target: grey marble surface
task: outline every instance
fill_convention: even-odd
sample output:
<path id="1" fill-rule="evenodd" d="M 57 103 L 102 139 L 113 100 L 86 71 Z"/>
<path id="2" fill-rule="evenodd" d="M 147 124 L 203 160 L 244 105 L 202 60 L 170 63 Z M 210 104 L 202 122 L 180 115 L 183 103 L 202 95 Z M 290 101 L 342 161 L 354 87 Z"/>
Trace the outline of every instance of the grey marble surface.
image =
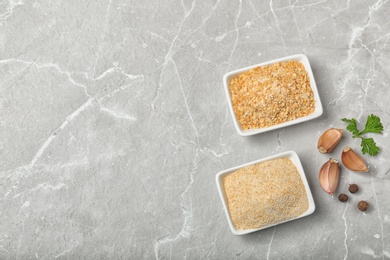
<path id="1" fill-rule="evenodd" d="M 193 1 L 126 1 L 122 0 L 54 1 L 2 0 L 0 7 L 0 259 L 9 259 L 268 259 L 390 259 L 390 143 L 389 139 L 390 29 L 388 1 Z M 222 76 L 228 71 L 296 53 L 304 53 L 309 57 L 324 108 L 324 114 L 320 118 L 301 124 L 250 137 L 240 137 L 235 131 L 222 85 Z M 300 156 L 318 209 L 311 216 L 245 236 L 235 236 L 230 232 L 217 191 L 214 178 L 218 171 L 288 150 L 294 150 Z M 369 173 L 353 173 L 343 168 L 339 191 L 346 191 L 349 183 L 358 183 L 362 190 L 344 204 L 321 190 L 318 181 L 318 169 L 330 157 L 316 152 L 316 143 L 320 133 L 329 127 L 344 127 L 341 117 L 354 117 L 363 122 L 370 112 L 380 116 L 385 129 L 384 134 L 374 136 L 382 151 L 375 157 L 364 157 L 371 167 Z M 332 156 L 338 160 L 345 144 L 359 149 L 359 142 L 347 133 Z M 360 213 L 355 206 L 360 199 L 366 199 L 371 206 L 367 213 Z"/>

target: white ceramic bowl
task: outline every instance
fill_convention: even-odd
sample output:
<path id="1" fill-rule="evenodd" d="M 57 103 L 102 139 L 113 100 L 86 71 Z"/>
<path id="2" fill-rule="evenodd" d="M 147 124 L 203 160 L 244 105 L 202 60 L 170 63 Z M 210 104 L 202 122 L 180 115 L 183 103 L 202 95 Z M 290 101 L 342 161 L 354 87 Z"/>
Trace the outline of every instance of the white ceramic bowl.
<path id="1" fill-rule="evenodd" d="M 309 186 L 302 166 L 299 158 L 295 151 L 288 151 L 275 155 L 255 161 L 251 162 L 238 166 L 219 172 L 216 176 L 216 182 L 218 190 L 225 212 L 230 228 L 233 234 L 238 235 L 242 235 L 254 232 L 270 227 L 297 219 L 307 216 L 311 214 L 315 211 L 315 205 L 311 191 Z M 300 175 L 305 188 L 306 194 L 308 199 L 309 205 L 308 209 L 301 215 L 295 218 L 288 220 L 257 229 L 239 230 L 235 228 L 231 219 L 227 205 L 227 201 L 225 193 L 223 187 L 223 177 L 241 168 L 254 164 L 274 159 L 278 158 L 289 158 L 293 162 L 297 169 Z"/>
<path id="2" fill-rule="evenodd" d="M 269 61 L 251 66 L 244 68 L 232 71 L 224 75 L 223 79 L 225 91 L 227 97 L 230 110 L 234 123 L 236 129 L 240 136 L 248 136 L 257 134 L 292 125 L 300 123 L 317 118 L 323 114 L 323 110 L 318 91 L 311 68 L 308 58 L 303 54 L 294 55 Z M 290 60 L 300 61 L 304 66 L 310 78 L 310 85 L 312 89 L 314 94 L 315 104 L 315 109 L 313 113 L 309 115 L 279 124 L 275 125 L 265 128 L 252 129 L 246 130 L 242 129 L 238 121 L 234 112 L 230 93 L 229 88 L 229 83 L 231 79 L 242 73 L 257 67 L 260 67 L 281 62 L 285 62 Z"/>

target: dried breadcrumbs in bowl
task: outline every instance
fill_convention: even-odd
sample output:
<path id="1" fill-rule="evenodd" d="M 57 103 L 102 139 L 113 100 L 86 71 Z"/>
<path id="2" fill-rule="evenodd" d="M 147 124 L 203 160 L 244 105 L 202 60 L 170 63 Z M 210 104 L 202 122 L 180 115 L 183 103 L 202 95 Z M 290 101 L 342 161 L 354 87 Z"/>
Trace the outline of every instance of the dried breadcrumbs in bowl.
<path id="1" fill-rule="evenodd" d="M 290 61 L 277 63 L 270 65 L 255 68 L 240 74 L 234 78 L 230 80 L 229 88 L 231 96 L 233 109 L 237 119 L 241 126 L 244 130 L 264 128 L 279 124 L 312 114 L 315 109 L 315 104 L 314 93 L 310 86 L 310 79 L 304 66 L 300 61 Z"/>

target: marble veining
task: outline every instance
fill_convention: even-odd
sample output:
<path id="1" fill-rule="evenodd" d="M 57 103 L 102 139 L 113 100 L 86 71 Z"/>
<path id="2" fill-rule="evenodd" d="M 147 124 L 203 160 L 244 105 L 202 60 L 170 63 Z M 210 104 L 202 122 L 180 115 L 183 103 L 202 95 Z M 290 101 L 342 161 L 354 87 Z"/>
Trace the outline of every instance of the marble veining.
<path id="1" fill-rule="evenodd" d="M 0 247 L 0 259 L 308 259 L 390 259 L 390 201 L 387 189 L 390 185 L 389 140 L 389 124 L 390 44 L 389 1 L 332 1 L 324 0 L 258 1 L 183 1 L 132 2 L 120 0 L 74 1 L 42 1 L 11 0 L 0 2 Z M 298 53 L 303 53 L 309 57 L 324 108 L 324 115 L 315 120 L 250 137 L 241 137 L 235 131 L 222 85 L 222 77 L 227 71 Z M 289 150 L 296 150 L 302 162 L 317 206 L 315 213 L 305 218 L 240 237 L 231 234 L 218 196 L 214 177 L 221 170 Z M 318 169 L 331 156 L 339 160 L 342 149 L 346 144 L 359 150 L 359 142 L 346 132 L 340 144 L 330 156 L 316 152 L 316 142 L 321 133 L 329 127 L 346 127 L 339 119 L 353 117 L 362 123 L 371 112 L 380 117 L 385 129 L 383 135 L 372 135 L 382 151 L 375 157 L 364 157 L 370 166 L 369 173 L 354 173 L 343 168 L 338 192 L 347 192 L 348 183 L 357 183 L 361 190 L 345 204 L 323 192 L 318 182 Z M 365 214 L 356 209 L 358 200 L 367 200 L 371 207 Z"/>

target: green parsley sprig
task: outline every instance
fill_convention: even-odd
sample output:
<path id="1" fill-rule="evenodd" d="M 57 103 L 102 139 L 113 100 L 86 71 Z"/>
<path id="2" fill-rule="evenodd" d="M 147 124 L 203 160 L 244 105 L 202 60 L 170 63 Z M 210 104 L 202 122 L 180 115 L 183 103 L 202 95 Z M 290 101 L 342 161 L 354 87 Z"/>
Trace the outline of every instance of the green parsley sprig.
<path id="1" fill-rule="evenodd" d="M 340 119 L 344 122 L 348 123 L 346 129 L 352 133 L 353 134 L 353 138 L 361 138 L 361 142 L 362 152 L 364 154 L 368 153 L 370 156 L 374 156 L 378 154 L 379 150 L 379 148 L 376 144 L 373 138 L 366 138 L 360 135 L 362 135 L 368 133 L 382 133 L 383 129 L 383 126 L 381 122 L 379 117 L 373 114 L 372 114 L 368 116 L 365 126 L 365 129 L 361 131 L 357 128 L 357 124 L 356 119 L 353 118 L 349 119 L 346 118 Z"/>

